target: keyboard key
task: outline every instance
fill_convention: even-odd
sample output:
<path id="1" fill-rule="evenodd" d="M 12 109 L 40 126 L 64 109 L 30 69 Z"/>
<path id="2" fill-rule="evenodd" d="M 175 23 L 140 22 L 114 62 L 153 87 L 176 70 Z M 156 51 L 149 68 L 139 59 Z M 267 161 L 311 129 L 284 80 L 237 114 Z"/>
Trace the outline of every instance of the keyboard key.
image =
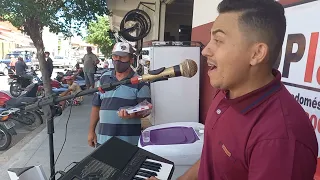
<path id="1" fill-rule="evenodd" d="M 150 171 L 157 174 L 155 177 L 161 180 L 167 180 L 169 177 L 171 171 L 174 165 L 165 163 L 158 161 L 157 161 L 150 159 L 145 159 L 147 160 L 143 163 L 145 164 L 141 166 L 140 171 L 142 170 L 146 171 Z M 144 167 L 148 166 L 147 167 L 147 168 Z M 160 168 L 155 168 L 158 167 Z M 151 165 L 150 163 L 151 161 Z M 154 176 L 153 174 L 152 176 Z M 145 165 L 146 164 L 148 165 Z"/>
<path id="2" fill-rule="evenodd" d="M 145 163 L 150 164 L 152 164 L 156 166 L 162 167 L 163 166 L 159 163 L 154 162 L 147 160 L 146 159 Z"/>
<path id="3" fill-rule="evenodd" d="M 142 169 L 141 169 L 137 172 L 141 172 L 150 174 L 152 176 L 157 176 L 157 173 L 150 171 Z"/>
<path id="4" fill-rule="evenodd" d="M 138 172 L 137 175 L 148 178 L 152 177 L 151 176 L 150 174 L 141 172 Z"/>
<path id="5" fill-rule="evenodd" d="M 154 171 L 159 172 L 159 170 L 160 168 L 151 167 L 151 166 L 142 165 L 141 168 L 145 168 L 145 169 Z"/>

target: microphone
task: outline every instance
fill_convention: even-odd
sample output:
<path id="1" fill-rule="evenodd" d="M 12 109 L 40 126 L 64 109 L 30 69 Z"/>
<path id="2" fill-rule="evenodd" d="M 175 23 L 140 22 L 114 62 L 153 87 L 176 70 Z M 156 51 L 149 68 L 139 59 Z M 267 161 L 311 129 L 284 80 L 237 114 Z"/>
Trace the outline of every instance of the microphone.
<path id="1" fill-rule="evenodd" d="M 155 70 L 149 71 L 149 74 L 144 74 L 144 75 L 131 78 L 131 83 L 133 84 L 137 84 L 143 82 L 152 82 L 160 80 L 165 80 L 169 78 L 182 76 L 185 77 L 190 78 L 194 76 L 197 73 L 198 69 L 197 64 L 195 61 L 188 59 L 186 59 L 186 60 L 179 64 L 172 67 L 167 68 L 163 67 L 159 69 Z"/>

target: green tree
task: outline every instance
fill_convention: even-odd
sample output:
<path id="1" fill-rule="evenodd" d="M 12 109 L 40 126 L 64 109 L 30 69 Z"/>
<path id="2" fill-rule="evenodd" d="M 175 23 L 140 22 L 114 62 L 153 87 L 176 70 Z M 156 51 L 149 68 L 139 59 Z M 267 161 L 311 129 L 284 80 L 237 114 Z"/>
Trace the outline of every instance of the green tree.
<path id="1" fill-rule="evenodd" d="M 10 22 L 16 27 L 30 36 L 37 50 L 37 56 L 40 66 L 46 95 L 51 94 L 50 78 L 47 73 L 44 55 L 44 46 L 42 36 L 43 27 L 48 27 L 52 33 L 63 33 L 66 37 L 70 37 L 75 33 L 79 34 L 81 28 L 88 27 L 89 22 L 96 19 L 97 15 L 101 15 L 110 14 L 106 6 L 106 0 L 2 0 L 0 3 L 0 20 Z"/>
<path id="2" fill-rule="evenodd" d="M 109 38 L 108 32 L 110 28 L 110 25 L 109 20 L 107 16 L 98 16 L 97 21 L 93 21 L 89 23 L 88 34 L 86 38 L 86 41 L 89 43 L 97 45 L 102 53 L 105 57 L 109 57 L 111 54 L 112 49 L 113 45 L 113 40 Z"/>

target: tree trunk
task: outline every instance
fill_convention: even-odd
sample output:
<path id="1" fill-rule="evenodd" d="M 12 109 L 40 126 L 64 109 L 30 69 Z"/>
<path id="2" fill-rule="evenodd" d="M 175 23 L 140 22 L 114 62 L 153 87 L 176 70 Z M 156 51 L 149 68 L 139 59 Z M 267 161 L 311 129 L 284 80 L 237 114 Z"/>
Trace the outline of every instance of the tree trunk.
<path id="1" fill-rule="evenodd" d="M 47 96 L 52 94 L 51 79 L 51 77 L 49 77 L 47 63 L 46 65 L 44 51 L 44 46 L 42 36 L 42 32 L 43 28 L 38 21 L 34 19 L 29 19 L 31 20 L 26 21 L 25 27 L 37 50 L 37 56 L 39 63 L 40 69 L 42 76 L 43 86 L 45 91 L 45 95 Z"/>
<path id="2" fill-rule="evenodd" d="M 51 79 L 51 77 L 49 77 L 47 65 L 45 61 L 44 48 L 42 37 L 38 40 L 39 45 L 35 45 L 37 50 L 37 57 L 39 61 L 40 69 L 42 76 L 43 85 L 45 92 L 45 94 L 46 96 L 52 94 Z"/>

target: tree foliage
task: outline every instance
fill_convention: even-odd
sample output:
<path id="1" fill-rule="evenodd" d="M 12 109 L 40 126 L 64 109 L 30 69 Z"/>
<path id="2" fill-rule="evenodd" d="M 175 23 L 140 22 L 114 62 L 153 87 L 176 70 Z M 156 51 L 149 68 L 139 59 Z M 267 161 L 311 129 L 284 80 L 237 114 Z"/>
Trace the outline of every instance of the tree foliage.
<path id="1" fill-rule="evenodd" d="M 99 16 L 97 19 L 97 21 L 92 21 L 89 25 L 88 32 L 88 36 L 86 37 L 86 41 L 93 44 L 98 45 L 103 55 L 104 53 L 105 57 L 109 57 L 111 54 L 112 48 L 114 43 L 112 39 L 111 40 L 108 34 L 110 27 L 110 25 L 109 20 L 107 16 Z"/>
<path id="2" fill-rule="evenodd" d="M 46 93 L 51 93 L 50 78 L 47 73 L 46 68 L 44 57 L 44 46 L 42 36 L 43 27 L 48 27 L 51 33 L 63 33 L 66 37 L 70 37 L 75 33 L 79 34 L 82 27 L 87 27 L 90 22 L 96 19 L 97 15 L 103 15 L 110 14 L 106 6 L 106 0 L 2 0 L 0 3 L 0 20 L 10 22 L 16 27 L 30 36 L 37 50 L 37 56 L 40 66 Z"/>

